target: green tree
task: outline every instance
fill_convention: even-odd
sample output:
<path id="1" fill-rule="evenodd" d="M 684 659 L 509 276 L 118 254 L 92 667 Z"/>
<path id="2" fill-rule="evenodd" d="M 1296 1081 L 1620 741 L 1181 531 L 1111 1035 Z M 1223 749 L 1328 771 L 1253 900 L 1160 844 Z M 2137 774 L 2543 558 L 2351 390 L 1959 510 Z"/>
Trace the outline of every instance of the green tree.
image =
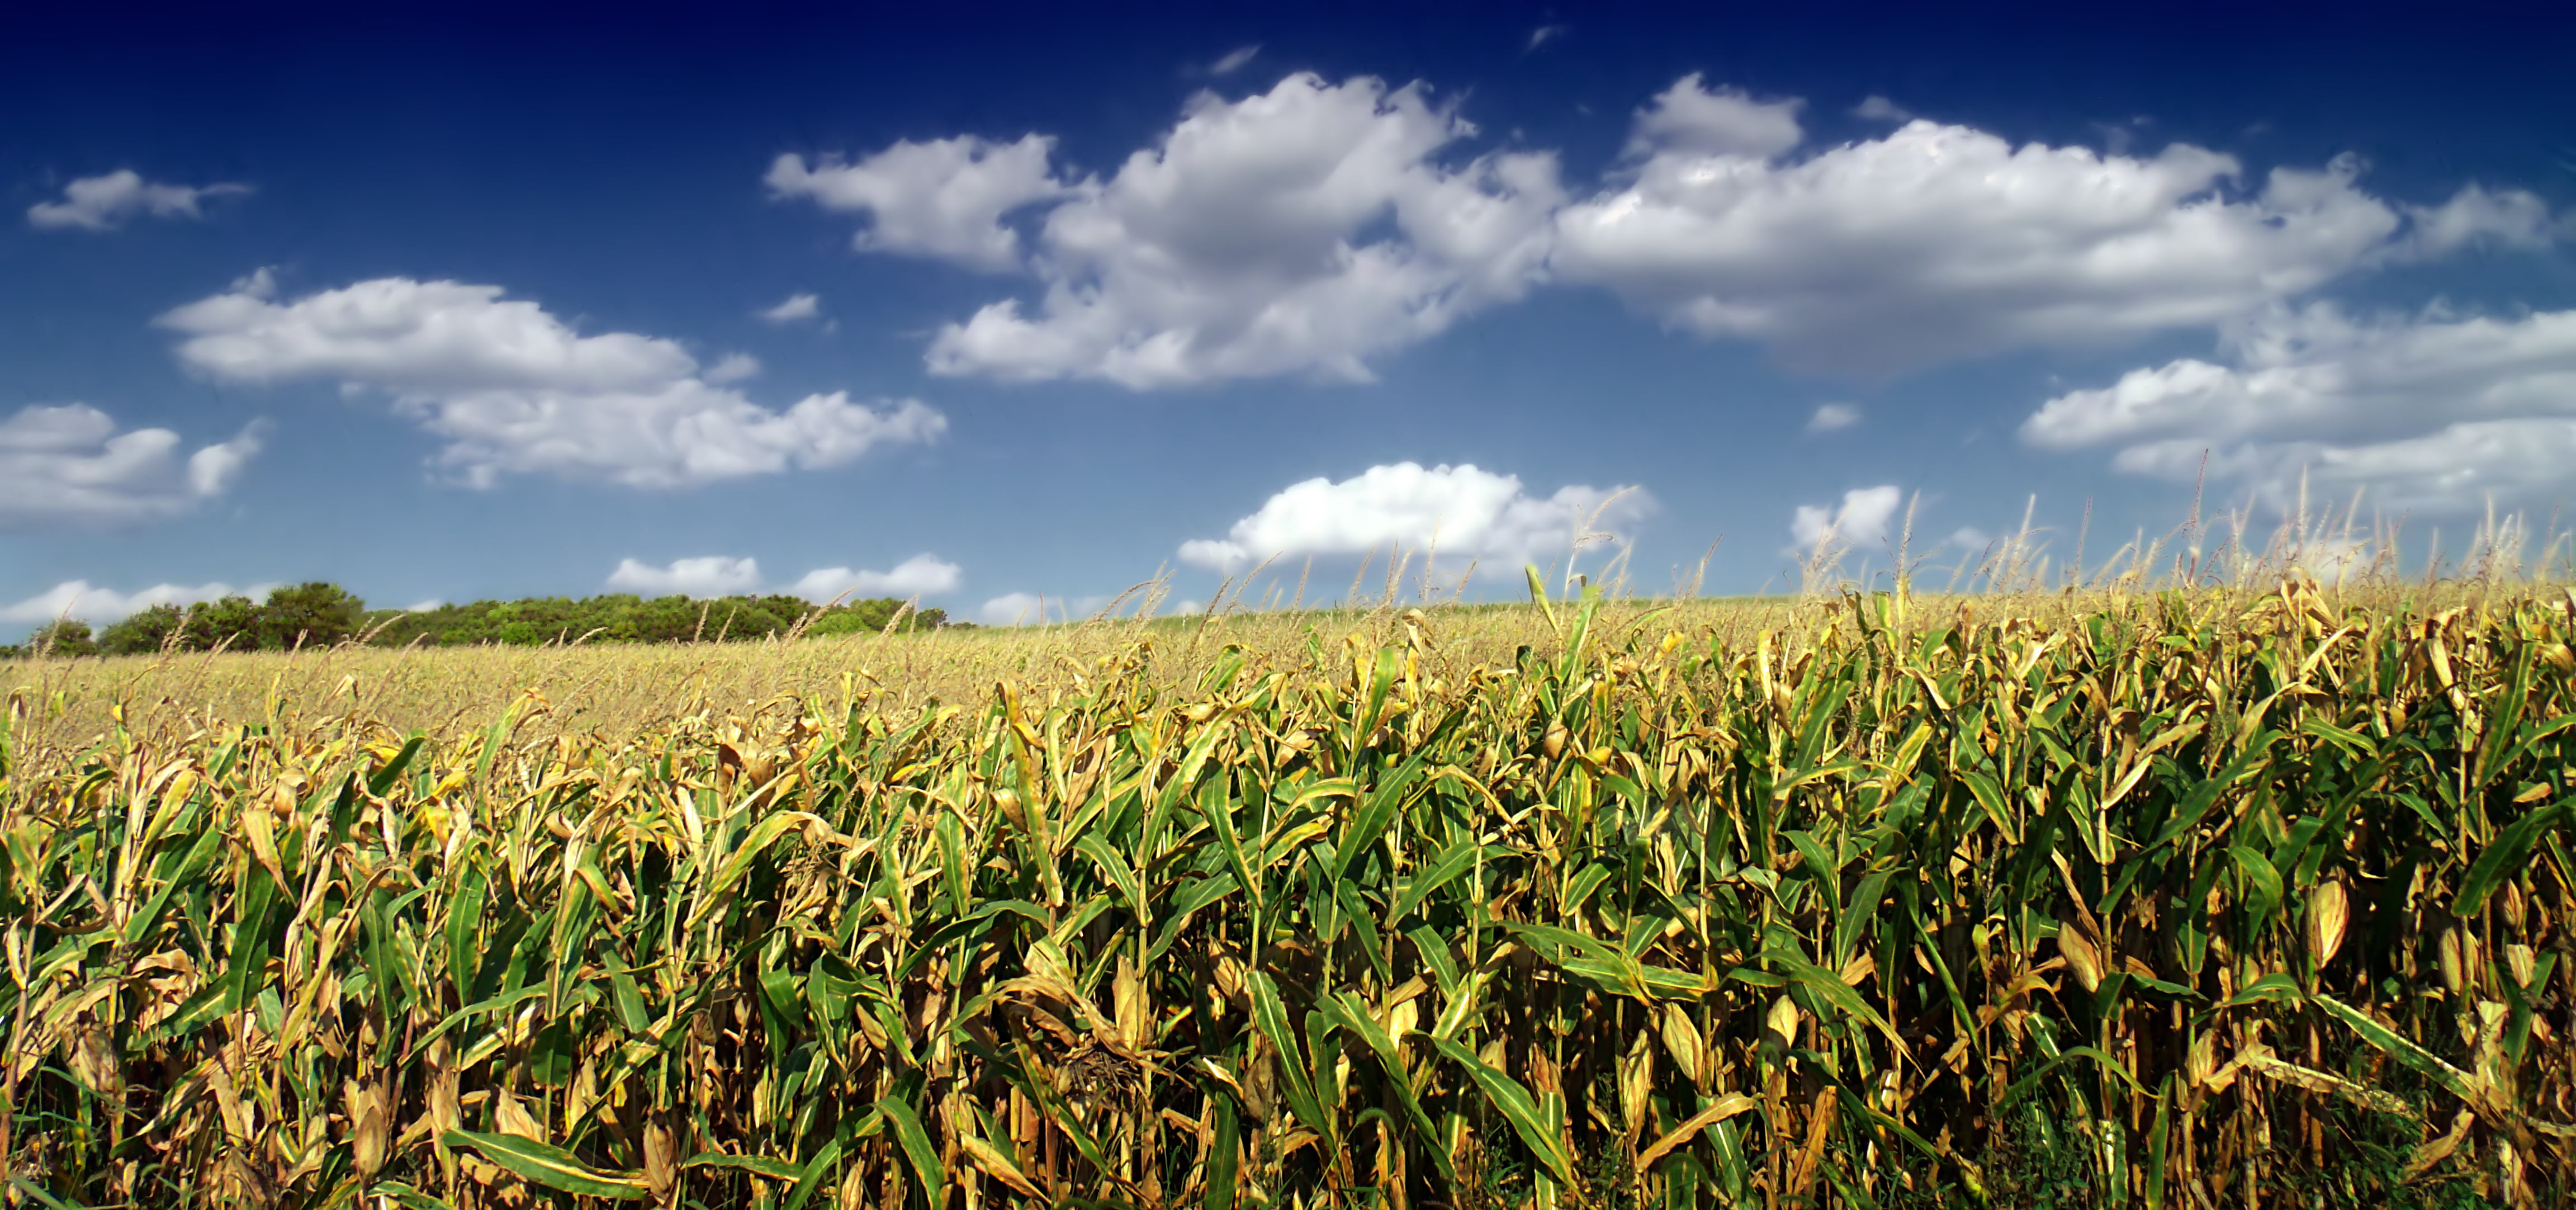
<path id="1" fill-rule="evenodd" d="M 634 643 L 740 642 L 780 637 L 814 614 L 802 634 L 815 636 L 883 630 L 905 603 L 892 598 L 857 601 L 819 611 L 803 599 L 787 595 L 722 597 L 702 600 L 676 595 L 649 599 L 633 594 L 606 594 L 588 598 L 527 598 L 509 601 L 487 600 L 415 612 L 381 611 L 364 618 L 365 630 L 376 645 L 540 645 L 559 642 Z M 905 613 L 898 628 L 907 632 L 951 626 L 942 610 L 926 609 Z"/>
<path id="2" fill-rule="evenodd" d="M 273 590 L 259 611 L 255 628 L 258 647 L 283 650 L 301 647 L 329 647 L 357 634 L 366 615 L 364 601 L 333 583 L 311 582 Z"/>
<path id="3" fill-rule="evenodd" d="M 853 633 L 881 633 L 904 608 L 906 601 L 893 598 L 878 598 L 852 601 L 827 611 L 806 628 L 804 634 L 817 637 Z M 897 630 L 904 633 L 941 628 L 950 624 L 943 610 L 928 608 L 903 612 Z"/>
<path id="4" fill-rule="evenodd" d="M 18 649 L 24 655 L 49 655 L 59 657 L 74 657 L 98 654 L 99 650 L 89 626 L 85 622 L 64 617 L 33 632 Z"/>
<path id="5" fill-rule="evenodd" d="M 259 605 L 246 596 L 234 595 L 211 602 L 201 602 L 188 607 L 182 629 L 181 646 L 187 650 L 204 651 L 222 647 L 228 650 L 250 650 L 259 647 L 261 614 Z"/>
<path id="6" fill-rule="evenodd" d="M 185 625 L 186 615 L 178 606 L 164 603 L 145 609 L 107 627 L 99 634 L 98 643 L 103 653 L 113 655 L 158 653 Z"/>

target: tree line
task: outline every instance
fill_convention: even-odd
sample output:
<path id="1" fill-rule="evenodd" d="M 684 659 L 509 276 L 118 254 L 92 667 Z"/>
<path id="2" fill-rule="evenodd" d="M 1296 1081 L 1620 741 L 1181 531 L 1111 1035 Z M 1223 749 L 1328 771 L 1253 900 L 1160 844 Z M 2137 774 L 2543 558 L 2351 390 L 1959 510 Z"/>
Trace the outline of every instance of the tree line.
<path id="1" fill-rule="evenodd" d="M 263 602 L 241 594 L 189 605 L 158 604 L 94 631 L 88 623 L 67 617 L 48 624 L 17 645 L 0 646 L 0 657 L 118 655 L 182 651 L 290 650 L 355 642 L 378 646 L 547 645 L 591 642 L 654 643 L 748 641 L 783 636 L 919 630 L 955 626 L 939 608 L 913 610 L 894 598 L 865 599 L 818 607 L 796 596 L 644 597 L 633 594 L 478 601 L 419 610 L 370 610 L 362 599 L 333 583 L 313 582 L 274 589 Z"/>

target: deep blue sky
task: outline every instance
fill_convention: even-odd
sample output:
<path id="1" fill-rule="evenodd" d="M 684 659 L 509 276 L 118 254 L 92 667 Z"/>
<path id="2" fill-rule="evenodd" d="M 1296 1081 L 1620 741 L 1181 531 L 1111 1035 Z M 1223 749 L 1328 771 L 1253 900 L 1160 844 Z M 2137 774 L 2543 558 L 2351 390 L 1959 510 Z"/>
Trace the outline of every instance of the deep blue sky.
<path id="1" fill-rule="evenodd" d="M 924 597 L 965 617 L 1008 595 L 1105 596 L 1171 563 L 1184 597 L 1271 553 L 1341 588 L 1361 548 L 1437 524 L 1452 569 L 1562 558 L 1567 515 L 1634 484 L 1608 511 L 1649 590 L 1723 534 L 1709 588 L 1782 587 L 1800 507 L 1831 515 L 1884 567 L 1885 501 L 1918 495 L 1917 546 L 2011 529 L 2031 495 L 2062 556 L 2090 502 L 2090 555 L 2184 519 L 2197 450 L 2211 450 L 2211 492 L 2276 510 L 2303 467 L 2338 502 L 2358 486 L 2421 532 L 2498 503 L 2547 518 L 2576 472 L 2576 285 L 2570 12 L 2545 7 L 2144 11 L 2069 25 L 2062 13 L 1378 4 L 1346 6 L 824 8 L 396 9 L 362 21 L 320 11 L 19 19 L 0 55 L 0 427 L 0 633 L 63 607 L 102 618 L 142 594 L 333 578 L 378 604 L 602 591 L 610 583 L 721 588 L 712 559 L 756 559 L 760 585 L 785 589 L 816 568 L 909 573 L 812 581 Z M 1042 196 L 1002 213 L 999 260 L 906 242 L 885 211 L 764 183 L 781 154 L 825 174 L 908 142 L 1050 136 Z M 620 450 L 621 391 L 673 391 L 751 427 L 820 394 L 815 423 L 868 449 L 778 429 L 755 466 Z M 619 338 L 660 370 L 483 361 L 457 337 L 387 351 L 383 328 L 307 329 L 342 292 L 373 288 L 400 325 L 491 318 L 481 337 Z M 1053 283 L 1119 342 L 1178 341 L 1181 367 L 1149 382 L 1036 329 L 934 372 L 944 330 L 1005 299 L 1041 322 Z M 1240 147 L 1300 146 L 1283 180 L 1165 146 L 1179 124 L 1267 99 L 1359 113 L 1381 135 L 1439 130 L 1420 151 L 1372 161 L 1319 116 L 1245 128 Z M 1380 254 L 1426 276 L 1381 317 L 1265 352 L 1227 337 L 1262 314 L 1326 325 L 1366 312 L 1343 300 L 1299 310 L 1297 286 L 1342 282 L 1315 247 Z M 1420 225 L 1432 185 L 1526 202 L 1513 257 L 1442 250 Z M 589 409 L 573 435 L 472 427 L 477 406 Z M 2240 168 L 2156 197 L 2135 176 L 2200 149 Z M 163 206 L 66 189 L 128 170 L 138 188 L 243 185 Z M 1277 198 L 1339 162 L 1335 227 Z M 1963 165 L 1958 147 L 1980 139 L 2095 166 Z M 2122 411 L 2100 391 L 2172 371 L 2160 412 Z M 1542 152 L 1553 201 L 1480 169 Z M 1101 244 L 1048 234 L 1086 208 L 1128 222 Z M 2313 174 L 2324 210 L 2265 187 L 2274 168 Z M 815 318 L 771 323 L 758 312 L 811 293 Z M 1160 154 L 1168 198 L 1121 165 Z M 105 451 L 105 426 L 175 434 Z M 939 182 L 887 162 L 873 187 Z M 1207 307 L 1151 301 L 1159 289 L 1207 292 Z M 1397 332 L 1436 299 L 1455 314 Z M 1827 403 L 1857 420 L 1815 432 Z"/>

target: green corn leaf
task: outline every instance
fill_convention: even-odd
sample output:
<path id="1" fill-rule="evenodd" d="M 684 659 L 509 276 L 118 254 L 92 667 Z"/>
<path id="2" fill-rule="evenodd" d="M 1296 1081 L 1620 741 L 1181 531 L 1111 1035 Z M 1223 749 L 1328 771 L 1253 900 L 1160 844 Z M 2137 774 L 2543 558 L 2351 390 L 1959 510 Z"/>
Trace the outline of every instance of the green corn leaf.
<path id="1" fill-rule="evenodd" d="M 1562 635 L 1562 627 L 1548 598 L 1541 570 L 1534 564 L 1529 564 L 1525 566 L 1526 580 L 1531 599 L 1538 606 L 1551 629 Z"/>
<path id="2" fill-rule="evenodd" d="M 2267 857 L 2246 844 L 2230 846 L 2227 852 L 2243 874 L 2247 891 L 2242 918 L 2258 925 L 2271 919 L 2273 911 L 2281 902 L 2284 891 L 2280 874 Z"/>
<path id="3" fill-rule="evenodd" d="M 1309 1067 L 1304 1050 L 1291 1027 L 1286 1008 L 1269 974 L 1256 970 L 1249 973 L 1247 980 L 1256 1025 L 1279 1053 L 1279 1065 L 1287 1081 L 1287 1093 L 1291 1109 L 1305 1125 L 1327 1141 L 1339 1138 L 1317 1094 L 1318 1080 Z"/>
<path id="4" fill-rule="evenodd" d="M 1381 778 L 1365 797 L 1343 832 L 1328 870 L 1330 878 L 1337 882 L 1346 877 L 1361 855 L 1379 842 L 1394 818 L 1406 792 L 1417 777 L 1431 750 L 1427 747 L 1411 755 L 1392 773 Z"/>
<path id="5" fill-rule="evenodd" d="M 844 1150 L 842 1140 L 836 1139 L 824 1146 L 804 1168 L 798 1179 L 785 1210 L 802 1210 L 823 1187 L 824 1180 L 840 1163 Z M 935 1207 L 941 1203 L 935 1196 L 932 1203 Z M 851 1133 L 855 1137 L 855 1129 Z"/>
<path id="6" fill-rule="evenodd" d="M 8 1185 L 15 1195 L 24 1196 L 51 1210 L 86 1210 L 59 1199 L 22 1177 L 10 1176 Z"/>
<path id="7" fill-rule="evenodd" d="M 2439 1084 L 2444 1088 L 2474 1106 L 2480 1103 L 2476 1093 L 2481 1085 L 2469 1074 L 2445 1062 L 2361 1010 L 2351 1007 L 2332 997 L 2320 994 L 2308 997 L 2308 1001 L 2342 1022 L 2365 1042 Z"/>
<path id="8" fill-rule="evenodd" d="M 2261 773 L 2270 763 L 2269 748 L 2282 737 L 2278 730 L 2265 730 L 2254 737 L 2239 755 L 2215 776 L 2202 780 L 2192 788 L 2172 818 L 2147 848 L 2156 849 L 2172 843 L 2198 826 L 2201 820 L 2215 805 L 2226 790 Z"/>
<path id="9" fill-rule="evenodd" d="M 930 1206 L 944 1205 L 946 1174 L 938 1152 L 925 1131 L 921 1121 L 909 1103 L 900 1094 L 881 1099 L 877 1104 L 878 1111 L 893 1125 L 897 1140 L 928 1198 Z"/>
<path id="10" fill-rule="evenodd" d="M 1398 1044 L 1372 1016 L 1365 1001 L 1355 992 L 1345 991 L 1338 996 L 1319 999 L 1319 1010 L 1330 1018 L 1336 1026 L 1359 1038 L 1377 1058 L 1416 1136 L 1445 1182 L 1456 1179 L 1446 1147 L 1430 1117 L 1422 1106 Z"/>
<path id="11" fill-rule="evenodd" d="M 1137 874 L 1124 858 L 1104 839 L 1096 833 L 1084 836 L 1075 843 L 1075 848 L 1093 862 L 1104 878 L 1127 902 L 1140 921 L 1150 920 L 1151 908 Z"/>
<path id="12" fill-rule="evenodd" d="M 451 1128 L 442 1138 L 450 1148 L 471 1149 L 522 1179 L 544 1187 L 578 1195 L 615 1200 L 642 1200 L 648 1196 L 648 1189 L 640 1173 L 610 1173 L 592 1169 L 561 1148 L 513 1135 L 486 1134 Z"/>
<path id="13" fill-rule="evenodd" d="M 2458 887 L 2456 910 L 2471 915 L 2483 909 L 2489 896 L 2508 879 L 2523 869 L 2545 835 L 2566 825 L 2576 806 L 2576 798 L 2564 798 L 2527 814 L 2505 829 L 2482 851 Z"/>
<path id="14" fill-rule="evenodd" d="M 2305 997 L 2296 979 L 2286 973 L 2274 972 L 2262 976 L 2240 989 L 2236 994 L 2216 1007 L 2227 1008 L 2265 1002 L 2297 1003 Z"/>
<path id="15" fill-rule="evenodd" d="M 1258 912 L 1267 899 L 1262 883 L 1254 875 L 1234 818 L 1235 800 L 1226 792 L 1225 779 L 1221 777 L 1210 781 L 1200 800 L 1201 813 L 1216 836 L 1236 881 Z"/>
<path id="16" fill-rule="evenodd" d="M 791 830 L 800 829 L 808 823 L 824 823 L 818 817 L 802 811 L 779 811 L 763 817 L 728 856 L 704 888 L 699 906 L 688 922 L 693 930 L 728 902 L 735 887 L 765 850 Z"/>
<path id="17" fill-rule="evenodd" d="M 694 1156 L 682 1163 L 683 1168 L 714 1168 L 741 1171 L 778 1181 L 794 1181 L 800 1179 L 804 1167 L 789 1162 L 756 1155 L 740 1155 L 708 1151 Z"/>
<path id="18" fill-rule="evenodd" d="M 1444 996 L 1455 996 L 1461 977 L 1448 941 L 1435 930 L 1423 926 L 1406 934 L 1414 943 L 1420 960 L 1431 972 L 1438 988 Z"/>
<path id="19" fill-rule="evenodd" d="M 370 1197 L 379 1198 L 409 1210 L 452 1210 L 451 1203 L 423 1192 L 404 1182 L 388 1180 L 379 1182 L 367 1191 Z"/>
<path id="20" fill-rule="evenodd" d="M 1968 787 L 1975 802 L 1984 812 L 2007 844 L 2019 845 L 2020 837 L 2010 821 L 2002 791 L 1991 778 L 1975 770 L 1962 767 L 1953 770 L 1960 782 Z"/>
<path id="21" fill-rule="evenodd" d="M 1210 1109 L 1216 1116 L 1211 1151 L 1207 1161 L 1206 1191 L 1203 1203 L 1204 1210 L 1234 1210 L 1238 1191 L 1239 1125 L 1233 1102 L 1224 1093 L 1211 1091 L 1207 1094 L 1211 1103 Z"/>
<path id="22" fill-rule="evenodd" d="M 1574 1182 L 1572 1166 L 1561 1139 L 1548 1127 L 1528 1089 L 1514 1078 L 1483 1063 L 1470 1049 L 1456 1042 L 1433 1036 L 1433 1046 L 1469 1075 L 1497 1111 L 1503 1115 L 1531 1152 L 1559 1183 L 1571 1186 Z"/>
<path id="23" fill-rule="evenodd" d="M 446 914 L 446 938 L 448 945 L 448 971 L 460 1004 L 473 1000 L 479 967 L 478 927 L 482 922 L 486 884 L 484 872 L 479 865 L 471 863 L 471 850 L 465 854 L 468 860 L 457 878 L 457 889 Z"/>
<path id="24" fill-rule="evenodd" d="M 1387 926 L 1395 928 L 1431 895 L 1471 868 L 1479 856 L 1481 847 L 1476 837 L 1471 835 L 1460 840 L 1445 850 L 1406 884 L 1386 917 Z"/>
<path id="25" fill-rule="evenodd" d="M 368 777 L 367 787 L 369 795 L 381 797 L 386 794 L 417 755 L 426 741 L 423 735 L 413 734 L 387 762 Z"/>

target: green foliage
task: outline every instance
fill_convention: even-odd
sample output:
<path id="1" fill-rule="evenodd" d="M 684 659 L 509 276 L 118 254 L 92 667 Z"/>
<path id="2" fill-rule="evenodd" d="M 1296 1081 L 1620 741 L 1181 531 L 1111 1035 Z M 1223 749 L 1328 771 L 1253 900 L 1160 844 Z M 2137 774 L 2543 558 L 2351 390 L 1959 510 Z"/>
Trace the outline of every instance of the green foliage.
<path id="1" fill-rule="evenodd" d="M 100 649 L 87 623 L 65 617 L 38 629 L 19 645 L 0 647 L 0 658 L 24 658 L 37 655 L 49 655 L 57 657 L 73 657 L 97 654 Z"/>
<path id="2" fill-rule="evenodd" d="M 259 604 L 245 596 L 233 595 L 211 602 L 202 602 L 188 607 L 180 632 L 179 648 L 190 651 L 227 650 L 253 650 L 259 648 L 262 628 Z"/>
<path id="3" fill-rule="evenodd" d="M 117 655 L 150 654 L 172 644 L 174 637 L 184 630 L 187 615 L 179 606 L 164 603 L 152 606 L 109 626 L 99 638 L 102 654 Z"/>
<path id="4" fill-rule="evenodd" d="M 365 618 L 365 602 L 333 583 L 310 582 L 274 590 L 258 612 L 257 629 L 260 648 L 278 650 L 332 646 L 357 633 Z"/>
<path id="5" fill-rule="evenodd" d="M 890 598 L 853 601 L 825 613 L 808 626 L 805 633 L 818 636 L 851 633 L 881 633 L 905 604 Z M 906 614 L 897 631 L 906 632 L 959 624 L 949 623 L 943 611 L 934 608 Z"/>
<path id="6" fill-rule="evenodd" d="M 157 604 L 112 625 L 94 639 L 87 624 L 70 619 L 48 626 L 19 645 L 0 647 L 0 658 L 24 658 L 45 650 L 57 656 L 150 654 L 162 651 L 273 650 L 330 647 L 359 637 L 380 646 L 540 645 L 577 642 L 674 643 L 755 640 L 783 636 L 803 625 L 801 633 L 819 636 L 850 633 L 913 632 L 951 625 L 941 609 L 912 610 L 895 598 L 860 600 L 820 609 L 794 595 L 738 596 L 703 600 L 674 596 L 647 599 L 633 594 L 475 602 L 420 611 L 367 610 L 364 601 L 334 583 L 310 582 L 276 589 L 262 602 L 238 595 L 187 606 Z"/>
<path id="7" fill-rule="evenodd" d="M 588 598 L 533 598 L 510 601 L 480 601 L 406 613 L 382 612 L 369 618 L 375 644 L 389 646 L 543 645 L 553 643 L 675 643 L 753 640 L 784 636 L 811 615 L 802 633 L 814 635 L 881 631 L 905 603 L 890 599 L 857 601 L 822 610 L 797 597 L 782 595 L 696 599 L 680 596 L 646 598 L 631 594 L 610 594 Z M 946 623 L 944 612 L 934 609 L 907 614 L 897 629 L 906 632 L 940 627 Z"/>

